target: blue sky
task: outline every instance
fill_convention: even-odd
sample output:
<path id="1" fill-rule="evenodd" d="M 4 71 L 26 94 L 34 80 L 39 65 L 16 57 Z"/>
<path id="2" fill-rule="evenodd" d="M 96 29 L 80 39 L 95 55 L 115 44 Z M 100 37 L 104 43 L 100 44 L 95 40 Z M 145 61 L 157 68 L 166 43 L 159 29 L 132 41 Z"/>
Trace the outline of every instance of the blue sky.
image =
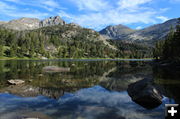
<path id="1" fill-rule="evenodd" d="M 0 21 L 8 21 L 13 19 L 17 19 L 23 17 L 27 17 L 43 19 L 52 16 L 56 16 L 58 15 L 64 19 L 68 23 L 73 22 L 87 28 L 91 28 L 96 30 L 100 30 L 109 25 L 114 25 L 121 24 L 126 25 L 134 29 L 139 29 L 155 24 L 161 23 L 169 19 L 176 18 L 180 17 L 180 0 L 0 0 Z"/>

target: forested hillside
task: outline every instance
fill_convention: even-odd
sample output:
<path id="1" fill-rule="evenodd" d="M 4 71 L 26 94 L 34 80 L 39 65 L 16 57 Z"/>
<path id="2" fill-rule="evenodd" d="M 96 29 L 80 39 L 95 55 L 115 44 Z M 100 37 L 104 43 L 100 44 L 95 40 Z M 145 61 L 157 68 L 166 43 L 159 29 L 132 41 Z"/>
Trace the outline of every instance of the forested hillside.
<path id="1" fill-rule="evenodd" d="M 138 58 L 136 59 L 145 58 L 152 58 L 153 56 L 152 51 L 152 47 L 149 47 L 145 45 L 134 43 L 126 42 L 119 40 L 110 40 L 109 42 L 113 45 L 115 45 L 116 46 L 118 50 L 117 53 L 117 57 L 128 58 Z"/>
<path id="2" fill-rule="evenodd" d="M 154 50 L 154 57 L 157 59 L 159 59 L 163 61 L 173 62 L 180 63 L 180 17 L 178 20 L 178 26 L 177 24 L 176 29 L 174 32 L 173 28 L 170 33 L 169 33 L 164 41 L 161 41 L 157 42 L 156 46 Z"/>
<path id="3" fill-rule="evenodd" d="M 152 56 L 151 52 L 151 48 L 146 46 L 147 45 L 142 45 L 135 43 L 130 42 L 122 41 L 109 40 L 101 35 L 97 32 L 91 29 L 84 28 L 76 24 L 72 23 L 68 24 L 58 16 L 50 17 L 46 19 L 42 20 L 31 18 L 21 18 L 16 20 L 12 20 L 8 22 L 3 22 L 0 26 L 0 58 L 34 58 L 45 59 L 52 58 L 50 59 L 58 58 L 56 59 L 65 58 L 151 58 Z M 117 33 L 122 34 L 126 34 L 126 32 L 130 33 L 134 31 L 127 27 L 121 25 L 117 26 L 119 27 L 113 27 L 109 29 L 114 29 Z M 120 29 L 116 31 L 117 28 Z"/>
<path id="4" fill-rule="evenodd" d="M 0 28 L 0 57 L 4 57 L 33 58 L 147 58 L 151 57 L 150 55 L 145 53 L 149 50 L 145 47 L 139 46 L 139 45 L 120 42 L 110 41 L 105 40 L 99 33 L 89 29 L 81 28 L 80 26 L 73 24 L 69 24 L 65 25 L 60 25 L 45 27 L 39 29 L 28 31 L 21 31 L 9 30 L 4 28 Z"/>
<path id="5" fill-rule="evenodd" d="M 65 26 L 67 27 L 62 26 L 58 25 L 60 26 L 48 27 L 31 31 L 17 31 L 9 30 L 1 28 L 0 31 L 0 52 L 1 50 L 0 56 L 13 57 L 26 57 L 33 58 L 35 57 L 40 58 L 44 57 L 51 58 L 72 58 L 93 57 L 114 57 L 115 53 L 115 49 L 110 48 L 109 46 L 104 44 L 103 41 L 99 40 L 98 41 L 99 37 L 97 33 L 87 29 L 85 29 L 77 28 L 81 31 L 74 30 L 78 32 L 78 33 L 73 32 L 71 26 Z"/>

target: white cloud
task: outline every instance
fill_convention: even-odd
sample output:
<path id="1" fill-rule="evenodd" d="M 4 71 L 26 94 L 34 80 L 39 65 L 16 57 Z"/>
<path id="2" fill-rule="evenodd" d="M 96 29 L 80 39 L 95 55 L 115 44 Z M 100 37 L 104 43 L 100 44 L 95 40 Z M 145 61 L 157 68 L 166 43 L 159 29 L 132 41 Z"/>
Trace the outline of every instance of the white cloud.
<path id="1" fill-rule="evenodd" d="M 174 2 L 175 3 L 179 2 L 180 4 L 180 0 L 170 0 L 170 2 Z"/>
<path id="2" fill-rule="evenodd" d="M 16 2 L 16 3 L 21 1 L 17 0 L 4 0 L 7 1 L 12 2 Z"/>
<path id="3" fill-rule="evenodd" d="M 167 19 L 159 14 L 166 12 L 169 8 L 162 8 L 156 9 L 152 7 L 150 7 L 151 2 L 154 2 L 154 0 L 118 0 L 113 3 L 112 3 L 108 0 L 80 0 L 76 1 L 70 0 L 74 3 L 75 3 L 79 10 L 84 12 L 74 15 L 68 12 L 64 11 L 59 12 L 59 15 L 70 22 L 74 22 L 79 24 L 82 26 L 90 28 L 95 28 L 93 29 L 99 30 L 108 25 L 113 25 L 122 24 L 127 25 L 135 23 L 152 24 L 158 23 L 158 19 L 165 20 Z M 156 17 L 159 16 L 161 17 Z"/>
<path id="4" fill-rule="evenodd" d="M 47 16 L 49 15 L 46 13 L 41 12 L 33 10 L 32 10 L 29 12 L 24 12 L 19 10 L 16 6 L 10 5 L 4 2 L 1 2 L 0 0 L 0 15 L 2 14 L 8 16 L 17 18 L 22 17 L 26 17 L 39 18 L 43 18 Z M 12 0 L 14 1 L 16 0 Z"/>
<path id="5" fill-rule="evenodd" d="M 22 17 L 35 18 L 40 18 L 41 19 L 48 16 L 50 14 L 46 13 L 43 13 L 35 11 L 33 11 L 30 13 L 23 12 L 19 12 L 17 15 L 16 12 L 11 12 L 13 11 L 5 13 L 9 16 L 18 18 Z"/>
<path id="6" fill-rule="evenodd" d="M 164 12 L 166 12 L 172 8 L 160 8 L 160 10 L 159 11 L 163 13 Z"/>
<path id="7" fill-rule="evenodd" d="M 79 10 L 87 10 L 98 11 L 108 9 L 110 5 L 107 1 L 103 0 L 70 0 L 76 4 Z"/>
<path id="8" fill-rule="evenodd" d="M 51 7 L 56 8 L 60 7 L 58 3 L 52 0 L 46 0 L 40 3 L 42 3 L 43 4 Z"/>
<path id="9" fill-rule="evenodd" d="M 9 5 L 4 2 L 1 2 L 0 0 L 0 9 L 1 11 L 8 10 L 12 10 L 17 9 L 15 6 Z"/>
<path id="10" fill-rule="evenodd" d="M 164 16 L 158 16 L 155 18 L 159 19 L 163 22 L 164 22 L 168 20 L 170 19 Z"/>
<path id="11" fill-rule="evenodd" d="M 97 29 L 98 30 L 110 24 L 114 24 L 112 25 L 119 24 L 128 24 L 137 23 L 139 22 L 147 24 L 150 23 L 156 23 L 156 22 L 153 18 L 154 14 L 157 14 L 153 12 L 147 12 L 134 14 L 126 13 L 121 13 L 115 10 L 111 10 L 104 13 L 93 13 L 85 15 L 79 15 L 77 16 L 63 12 L 60 12 L 59 14 L 60 16 L 65 18 L 70 19 L 71 22 L 74 22 L 86 27 L 93 28 Z"/>
<path id="12" fill-rule="evenodd" d="M 115 91 L 110 91 L 103 88 L 99 86 L 95 86 L 91 88 L 82 89 L 76 92 L 72 93 L 66 93 L 57 100 L 51 99 L 48 98 L 43 96 L 27 98 L 20 97 L 8 94 L 1 94 L 0 97 L 0 110 L 1 117 L 8 118 L 19 117 L 23 115 L 27 115 L 32 114 L 31 110 L 35 109 L 39 112 L 44 112 L 44 113 L 49 115 L 58 116 L 58 118 L 68 119 L 72 117 L 77 118 L 82 118 L 95 119 L 100 118 L 102 119 L 107 118 L 107 114 L 113 118 L 139 119 L 153 119 L 156 117 L 161 117 L 163 114 L 162 110 L 164 109 L 163 105 L 162 105 L 154 110 L 148 111 L 147 111 L 140 106 L 134 103 L 129 96 L 126 91 L 117 92 Z M 26 110 L 20 110 L 22 109 L 18 107 L 21 107 L 25 105 L 28 107 L 28 113 L 26 113 Z M 41 113 L 37 113 L 33 112 L 33 114 L 38 114 L 42 115 Z M 75 108 L 71 108 L 72 103 Z M 8 110 L 14 110 L 12 113 Z M 56 115 L 60 113 L 61 111 L 60 115 Z M 15 110 L 13 109 L 17 109 L 17 111 Z"/>
<path id="13" fill-rule="evenodd" d="M 118 3 L 121 9 L 129 9 L 130 8 L 131 9 L 136 8 L 140 5 L 144 5 L 143 4 L 151 2 L 153 0 L 119 0 L 119 2 Z"/>
<path id="14" fill-rule="evenodd" d="M 60 6 L 59 3 L 53 0 L 22 0 L 24 1 L 16 0 L 3 0 L 6 1 L 11 2 L 21 5 L 25 5 L 39 7 L 43 8 L 49 11 L 52 11 L 56 8 L 61 9 L 62 8 L 63 10 L 63 7 Z"/>
<path id="15" fill-rule="evenodd" d="M 92 28 L 98 30 L 99 30 L 108 25 L 114 25 L 121 24 L 128 25 L 133 23 L 137 23 L 152 24 L 158 23 L 159 19 L 163 21 L 164 21 L 168 18 L 162 17 L 161 13 L 165 12 L 170 8 L 154 8 L 149 5 L 152 2 L 156 0 L 61 0 L 68 3 L 69 6 L 75 5 L 75 6 L 68 8 L 70 9 L 62 7 L 60 3 L 56 0 L 4 0 L 6 4 L 4 4 L 0 3 L 0 14 L 3 14 L 14 17 L 34 17 L 43 18 L 47 16 L 49 16 L 53 14 L 58 14 L 64 19 L 68 22 L 74 22 L 84 27 Z M 15 8 L 19 5 L 22 5 L 27 6 L 28 10 L 17 8 Z M 31 9 L 33 5 L 33 8 L 36 8 L 47 9 L 47 14 L 46 11 L 42 11 Z M 13 6 L 9 4 L 13 2 L 18 5 L 17 6 Z M 13 9 L 14 7 L 14 10 L 10 10 Z"/>
<path id="16" fill-rule="evenodd" d="M 67 19 L 71 20 L 75 18 L 75 15 L 69 14 L 61 10 L 60 10 L 58 14 L 60 14 L 58 15 L 65 18 L 69 18 Z"/>
<path id="17" fill-rule="evenodd" d="M 136 30 L 138 30 L 142 29 L 142 26 L 138 26 L 137 28 L 136 26 Z"/>

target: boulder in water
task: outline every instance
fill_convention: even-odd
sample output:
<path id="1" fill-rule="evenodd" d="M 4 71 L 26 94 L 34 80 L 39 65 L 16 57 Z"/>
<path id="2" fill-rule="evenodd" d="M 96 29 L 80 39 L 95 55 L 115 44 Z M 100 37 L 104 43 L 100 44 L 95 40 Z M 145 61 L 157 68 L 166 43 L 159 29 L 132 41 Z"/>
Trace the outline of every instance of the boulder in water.
<path id="1" fill-rule="evenodd" d="M 154 85 L 153 83 L 153 79 L 150 79 L 146 78 L 144 79 L 129 85 L 128 88 L 128 93 L 132 99 L 133 101 L 142 106 L 143 106 L 144 108 L 151 109 L 158 107 L 161 103 L 162 105 L 162 99 L 163 97 L 160 92 Z"/>
<path id="2" fill-rule="evenodd" d="M 70 68 L 66 68 L 54 66 L 47 66 L 43 68 L 43 71 L 46 72 L 69 72 L 70 70 Z"/>
<path id="3" fill-rule="evenodd" d="M 39 118 L 35 118 L 25 117 L 21 118 L 24 119 L 41 119 Z"/>

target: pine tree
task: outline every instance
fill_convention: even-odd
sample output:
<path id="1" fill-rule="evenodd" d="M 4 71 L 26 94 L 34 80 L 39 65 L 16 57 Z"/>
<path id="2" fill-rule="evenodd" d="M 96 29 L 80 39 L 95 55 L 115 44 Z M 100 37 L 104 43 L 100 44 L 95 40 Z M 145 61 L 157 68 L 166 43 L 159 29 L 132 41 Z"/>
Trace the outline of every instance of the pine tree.
<path id="1" fill-rule="evenodd" d="M 171 58 L 173 57 L 172 48 L 172 40 L 174 40 L 174 31 L 172 27 L 171 26 L 171 30 L 163 44 L 162 45 L 164 46 L 161 46 L 162 52 L 162 59 L 166 59 Z"/>
<path id="2" fill-rule="evenodd" d="M 153 51 L 154 58 L 159 59 L 161 59 L 163 55 L 163 51 L 164 41 L 161 41 L 157 42 L 154 50 Z"/>
<path id="3" fill-rule="evenodd" d="M 31 42 L 31 48 L 29 50 L 29 55 L 32 59 L 34 57 L 35 49 L 34 50 L 34 46 Z"/>
<path id="4" fill-rule="evenodd" d="M 154 57 L 160 57 L 160 59 L 165 60 L 169 60 L 177 62 L 180 62 L 180 46 L 179 48 L 180 44 L 180 17 L 178 20 L 178 25 L 176 27 L 175 33 L 171 27 L 171 29 L 170 33 L 167 36 L 165 40 L 165 41 L 158 42 L 156 45 L 156 47 L 154 51 Z"/>
<path id="5" fill-rule="evenodd" d="M 11 45 L 10 48 L 10 57 L 15 57 L 17 52 L 16 46 L 15 45 Z"/>
<path id="6" fill-rule="evenodd" d="M 3 51 L 3 45 L 0 45 L 0 57 L 2 57 L 4 52 Z"/>

